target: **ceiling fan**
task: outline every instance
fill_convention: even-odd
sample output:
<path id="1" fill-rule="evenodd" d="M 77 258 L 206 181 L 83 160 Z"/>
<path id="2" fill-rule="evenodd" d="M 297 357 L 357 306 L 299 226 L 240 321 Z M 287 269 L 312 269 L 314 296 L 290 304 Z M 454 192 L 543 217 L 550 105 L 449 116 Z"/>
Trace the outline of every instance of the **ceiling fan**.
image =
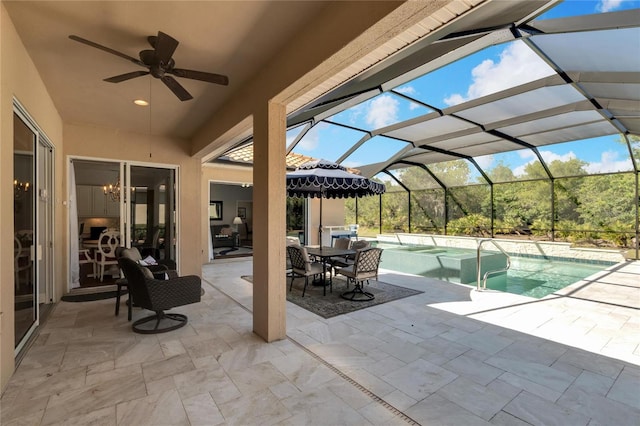
<path id="1" fill-rule="evenodd" d="M 160 79 L 182 102 L 194 98 L 191 94 L 170 75 L 228 86 L 228 77 L 223 75 L 191 70 L 176 68 L 172 56 L 178 46 L 179 42 L 170 36 L 159 31 L 157 36 L 148 36 L 147 40 L 153 49 L 139 51 L 140 60 L 107 47 L 75 35 L 69 35 L 70 39 L 79 42 L 115 55 L 148 69 L 148 71 L 136 71 L 123 74 L 104 79 L 104 81 L 112 83 L 119 83 L 134 78 L 150 74 L 154 77 Z"/>

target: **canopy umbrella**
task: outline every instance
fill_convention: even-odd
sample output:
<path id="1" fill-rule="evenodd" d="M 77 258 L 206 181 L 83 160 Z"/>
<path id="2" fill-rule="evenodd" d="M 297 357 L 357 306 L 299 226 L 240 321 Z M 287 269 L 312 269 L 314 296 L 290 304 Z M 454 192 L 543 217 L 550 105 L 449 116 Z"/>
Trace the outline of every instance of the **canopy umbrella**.
<path id="1" fill-rule="evenodd" d="M 322 246 L 322 198 L 353 198 L 380 194 L 384 193 L 386 189 L 384 184 L 378 183 L 357 174 L 348 172 L 344 166 L 325 160 L 320 159 L 302 164 L 295 171 L 287 173 L 286 177 L 287 187 L 287 195 L 291 197 L 320 198 L 319 237 L 319 242 Z"/>

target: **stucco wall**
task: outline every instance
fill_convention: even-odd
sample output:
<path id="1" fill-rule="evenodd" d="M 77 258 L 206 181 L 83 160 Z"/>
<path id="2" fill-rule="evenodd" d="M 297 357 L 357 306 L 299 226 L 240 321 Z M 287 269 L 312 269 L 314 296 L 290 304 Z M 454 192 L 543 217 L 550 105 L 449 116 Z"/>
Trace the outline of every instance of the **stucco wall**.
<path id="1" fill-rule="evenodd" d="M 0 164 L 0 236 L 2 243 L 0 247 L 0 306 L 1 315 L 0 336 L 0 388 L 4 388 L 14 370 L 14 315 L 13 226 L 13 102 L 14 97 L 19 101 L 55 146 L 55 170 L 62 170 L 62 121 L 31 59 L 26 53 L 25 49 L 3 5 L 0 5 Z M 62 211 L 61 195 L 62 181 L 58 172 L 55 181 L 55 215 L 60 218 Z M 63 231 L 56 226 L 54 238 L 54 252 L 60 252 Z M 63 272 L 56 262 L 54 282 L 61 282 Z"/>

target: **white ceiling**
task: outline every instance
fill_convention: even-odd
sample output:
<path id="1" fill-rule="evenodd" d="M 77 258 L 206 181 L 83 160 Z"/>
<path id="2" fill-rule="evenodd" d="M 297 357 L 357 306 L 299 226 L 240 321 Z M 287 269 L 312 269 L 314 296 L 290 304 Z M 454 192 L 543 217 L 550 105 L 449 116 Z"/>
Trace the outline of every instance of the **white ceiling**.
<path id="1" fill-rule="evenodd" d="M 246 81 L 291 37 L 328 2 L 317 1 L 262 1 L 3 1 L 20 37 L 37 68 L 64 122 L 88 124 L 136 132 L 188 139 L 207 121 L 226 99 Z M 148 75 L 116 84 L 104 82 L 104 78 L 144 69 L 122 58 L 71 40 L 67 37 L 73 34 L 137 58 L 139 51 L 150 48 L 146 36 L 155 35 L 161 30 L 181 42 L 173 56 L 177 67 L 227 75 L 231 83 L 225 86 L 181 78 L 175 78 L 194 96 L 193 100 L 182 102 L 160 81 Z M 151 107 L 136 107 L 132 102 L 136 98 L 150 99 Z"/>

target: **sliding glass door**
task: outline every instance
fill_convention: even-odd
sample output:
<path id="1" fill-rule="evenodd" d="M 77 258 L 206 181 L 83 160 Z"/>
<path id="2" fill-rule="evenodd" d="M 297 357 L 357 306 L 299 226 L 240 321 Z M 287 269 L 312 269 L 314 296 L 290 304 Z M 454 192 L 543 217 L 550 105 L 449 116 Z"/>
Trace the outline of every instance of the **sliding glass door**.
<path id="1" fill-rule="evenodd" d="M 79 249 L 95 252 L 100 233 L 104 230 L 118 231 L 121 236 L 121 246 L 138 248 L 143 256 L 151 256 L 157 259 L 171 259 L 177 262 L 176 237 L 176 169 L 155 164 L 140 164 L 83 157 L 70 159 L 75 177 L 77 223 L 78 234 L 70 236 L 71 240 L 79 238 Z M 112 284 L 111 275 L 107 275 L 108 280 L 98 281 L 93 277 L 91 264 L 72 265 L 71 269 L 77 268 L 78 284 L 74 284 L 74 277 L 71 275 L 70 288 L 86 285 Z M 72 252 L 70 259 L 79 259 Z"/>
<path id="2" fill-rule="evenodd" d="M 15 342 L 16 348 L 38 322 L 37 289 L 35 284 L 37 279 L 34 261 L 34 232 L 36 228 L 35 195 L 34 187 L 35 181 L 35 153 L 37 138 L 36 133 L 18 114 L 14 114 L 14 282 L 15 298 L 14 302 Z"/>
<path id="3" fill-rule="evenodd" d="M 125 172 L 127 178 L 128 194 L 131 201 L 127 209 L 128 225 L 124 225 L 127 230 L 127 239 L 132 247 L 137 247 L 143 256 L 151 256 L 157 259 L 171 259 L 177 262 L 176 237 L 176 173 L 175 169 L 127 164 Z"/>
<path id="4" fill-rule="evenodd" d="M 53 287 L 51 283 L 53 276 L 53 210 L 51 201 L 53 196 L 53 152 L 52 148 L 27 114 L 16 104 L 13 117 L 14 137 L 13 179 L 14 195 L 14 326 L 16 354 L 19 352 L 39 323 L 39 302 L 49 303 L 53 298 Z"/>

